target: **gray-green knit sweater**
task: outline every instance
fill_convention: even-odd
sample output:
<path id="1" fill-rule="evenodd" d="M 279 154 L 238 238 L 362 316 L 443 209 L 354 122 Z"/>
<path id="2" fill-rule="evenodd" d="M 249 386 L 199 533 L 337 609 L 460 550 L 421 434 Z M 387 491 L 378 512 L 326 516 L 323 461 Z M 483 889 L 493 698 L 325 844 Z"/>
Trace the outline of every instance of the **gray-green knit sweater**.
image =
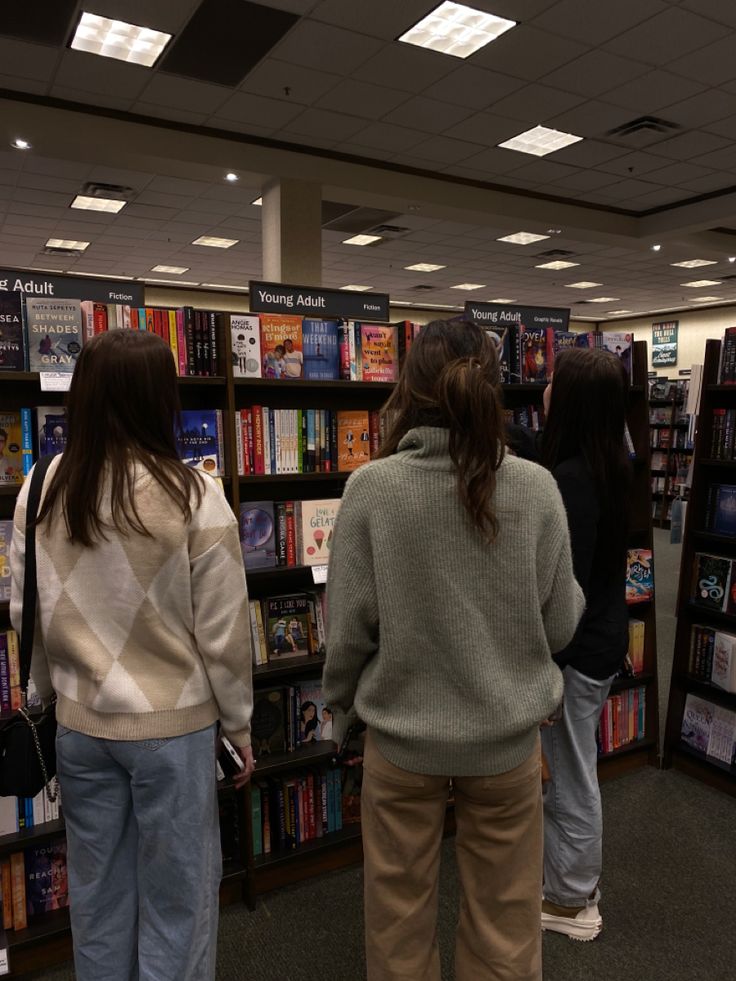
<path id="1" fill-rule="evenodd" d="M 569 644 L 584 608 L 584 596 L 573 575 L 566 514 L 555 481 L 546 469 L 509 455 L 498 470 L 495 506 L 500 531 L 494 544 L 487 544 L 470 522 L 458 496 L 446 429 L 423 427 L 408 432 L 393 457 L 362 466 L 347 483 L 334 534 L 328 582 L 328 641 L 323 683 L 325 699 L 338 712 L 352 709 L 371 727 L 378 749 L 391 763 L 409 771 L 452 776 L 498 774 L 518 766 L 533 752 L 539 725 L 559 704 L 563 689 L 561 672 L 549 656 Z"/>

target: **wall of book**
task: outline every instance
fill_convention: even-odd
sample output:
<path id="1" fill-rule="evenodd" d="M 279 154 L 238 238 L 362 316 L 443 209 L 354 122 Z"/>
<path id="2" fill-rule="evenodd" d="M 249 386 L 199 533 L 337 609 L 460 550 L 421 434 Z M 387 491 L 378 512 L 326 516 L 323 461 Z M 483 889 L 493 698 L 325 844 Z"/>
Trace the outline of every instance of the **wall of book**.
<path id="1" fill-rule="evenodd" d="M 693 426 L 686 410 L 689 382 L 687 378 L 675 379 L 649 378 L 649 407 L 651 450 L 651 481 L 652 515 L 655 527 L 670 528 L 675 502 L 687 500 L 688 492 L 687 483 L 693 450 Z"/>
<path id="2" fill-rule="evenodd" d="M 736 461 L 734 457 L 734 420 L 736 416 L 736 328 L 728 328 L 722 342 L 712 340 L 707 343 L 700 408 L 695 445 L 691 498 L 685 528 L 678 600 L 678 620 L 665 740 L 665 766 L 673 764 L 731 794 L 736 794 Z"/>

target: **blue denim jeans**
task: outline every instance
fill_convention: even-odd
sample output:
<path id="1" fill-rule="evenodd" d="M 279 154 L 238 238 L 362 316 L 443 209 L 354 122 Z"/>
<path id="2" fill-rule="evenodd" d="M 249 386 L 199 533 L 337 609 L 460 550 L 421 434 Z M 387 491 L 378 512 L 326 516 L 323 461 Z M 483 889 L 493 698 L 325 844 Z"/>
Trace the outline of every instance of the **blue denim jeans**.
<path id="1" fill-rule="evenodd" d="M 602 869 L 602 813 L 600 792 L 597 775 L 597 754 L 596 730 L 613 678 L 600 681 L 587 677 L 569 666 L 564 669 L 564 707 L 562 721 L 542 729 L 542 749 L 547 759 L 552 779 L 544 787 L 544 897 L 552 903 L 566 907 L 582 907 L 596 903 L 600 897 L 598 885 Z"/>
<path id="2" fill-rule="evenodd" d="M 176 738 L 135 741 L 112 741 L 94 738 L 58 726 L 57 762 L 67 834 L 70 910 L 77 981 L 214 981 L 221 863 L 215 767 L 215 726 Z"/>

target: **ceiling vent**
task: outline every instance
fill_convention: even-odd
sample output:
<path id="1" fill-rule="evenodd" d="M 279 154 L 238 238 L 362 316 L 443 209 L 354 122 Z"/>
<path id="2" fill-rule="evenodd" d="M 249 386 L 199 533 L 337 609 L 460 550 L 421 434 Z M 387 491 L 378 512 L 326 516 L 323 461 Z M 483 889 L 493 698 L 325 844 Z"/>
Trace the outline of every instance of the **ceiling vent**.
<path id="1" fill-rule="evenodd" d="M 419 284 L 408 289 L 415 291 L 421 291 L 423 292 L 435 290 L 437 288 L 433 286 L 428 284 Z"/>
<path id="2" fill-rule="evenodd" d="M 650 145 L 665 138 L 670 137 L 682 129 L 681 125 L 653 116 L 641 116 L 608 131 L 605 136 L 613 141 L 626 146 L 634 146 L 638 147 Z"/>
<path id="3" fill-rule="evenodd" d="M 130 187 L 122 185 L 110 184 L 92 181 L 85 183 L 79 193 L 84 196 L 92 198 L 98 198 L 112 200 L 123 200 L 127 202 L 131 201 L 135 195 L 134 189 Z"/>
<path id="4" fill-rule="evenodd" d="M 368 229 L 368 233 L 380 236 L 383 238 L 398 238 L 408 233 L 410 228 L 389 224 L 380 224 Z"/>
<path id="5" fill-rule="evenodd" d="M 546 257 L 555 258 L 568 257 L 576 254 L 573 251 L 561 249 L 549 249 L 551 250 L 544 251 L 537 254 L 538 257 Z"/>
<path id="6" fill-rule="evenodd" d="M 40 251 L 40 254 L 52 256 L 63 256 L 68 258 L 71 257 L 80 256 L 84 254 L 84 250 L 59 248 L 50 247 L 46 247 Z"/>
<path id="7" fill-rule="evenodd" d="M 387 224 L 398 217 L 399 213 L 372 208 L 354 206 L 348 210 L 338 213 L 322 225 L 325 229 L 344 233 L 355 234 L 368 233 L 382 235 L 380 231 L 375 231 L 376 227 L 394 227 Z M 335 204 L 333 212 L 337 212 L 339 206 Z"/>

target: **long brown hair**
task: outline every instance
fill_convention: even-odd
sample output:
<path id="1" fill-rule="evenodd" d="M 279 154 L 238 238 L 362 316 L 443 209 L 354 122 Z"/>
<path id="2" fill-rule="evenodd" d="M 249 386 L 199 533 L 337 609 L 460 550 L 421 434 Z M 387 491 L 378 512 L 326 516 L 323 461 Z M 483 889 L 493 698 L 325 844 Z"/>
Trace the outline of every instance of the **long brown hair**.
<path id="1" fill-rule="evenodd" d="M 579 456 L 583 458 L 592 477 L 601 514 L 599 533 L 605 544 L 605 550 L 617 567 L 624 561 L 629 520 L 629 494 L 632 470 L 625 446 L 625 431 L 629 386 L 628 375 L 620 359 L 610 352 L 598 349 L 570 348 L 560 353 L 555 360 L 550 405 L 543 436 L 542 461 L 551 471 L 566 460 Z"/>
<path id="2" fill-rule="evenodd" d="M 99 335 L 84 345 L 76 365 L 67 402 L 68 443 L 51 480 L 37 521 L 44 521 L 60 503 L 70 540 L 87 547 L 106 537 L 107 524 L 101 514 L 101 496 L 106 476 L 110 476 L 112 525 L 122 534 L 133 532 L 153 537 L 142 521 L 135 499 L 135 463 L 143 465 L 189 521 L 191 517 L 191 500 L 200 503 L 202 491 L 201 477 L 181 462 L 177 453 L 174 428 L 180 409 L 176 372 L 171 351 L 162 339 L 153 334 L 123 329 Z"/>
<path id="3" fill-rule="evenodd" d="M 449 453 L 457 472 L 458 492 L 472 522 L 490 542 L 498 534 L 498 523 L 493 504 L 497 471 L 503 459 L 505 449 L 503 413 L 499 397 L 500 371 L 496 346 L 483 329 L 472 322 L 459 319 L 451 321 L 437 320 L 423 327 L 410 349 L 397 384 L 384 409 L 390 428 L 379 455 L 385 457 L 394 454 L 407 431 L 420 426 L 442 427 L 449 430 Z"/>

